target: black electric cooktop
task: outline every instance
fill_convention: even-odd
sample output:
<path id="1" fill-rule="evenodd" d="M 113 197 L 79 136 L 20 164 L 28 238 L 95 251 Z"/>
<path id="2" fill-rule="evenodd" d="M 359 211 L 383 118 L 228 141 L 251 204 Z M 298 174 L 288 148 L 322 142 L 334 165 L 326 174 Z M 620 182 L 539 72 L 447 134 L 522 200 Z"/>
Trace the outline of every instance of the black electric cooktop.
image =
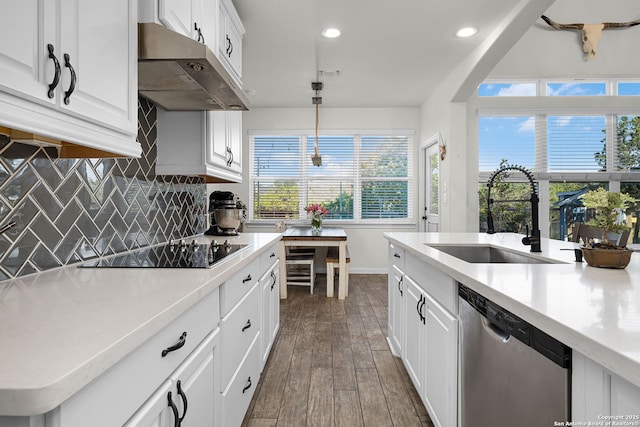
<path id="1" fill-rule="evenodd" d="M 154 246 L 101 259 L 90 261 L 79 266 L 85 268 L 209 268 L 223 259 L 249 246 L 245 244 L 232 244 L 227 240 L 220 244 L 215 240 L 208 244 L 192 242 L 187 244 L 183 241 L 158 246 Z"/>

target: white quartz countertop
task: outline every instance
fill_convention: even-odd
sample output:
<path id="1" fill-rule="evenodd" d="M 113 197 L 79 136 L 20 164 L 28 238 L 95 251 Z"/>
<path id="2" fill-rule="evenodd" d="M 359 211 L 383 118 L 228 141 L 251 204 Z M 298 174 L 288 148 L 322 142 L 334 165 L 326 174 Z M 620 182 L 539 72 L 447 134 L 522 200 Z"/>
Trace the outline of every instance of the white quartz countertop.
<path id="1" fill-rule="evenodd" d="M 194 305 L 280 238 L 280 233 L 244 233 L 228 239 L 233 243 L 247 243 L 251 246 L 228 257 L 210 269 L 102 268 L 79 268 L 75 265 L 0 282 L 0 415 L 35 415 L 51 410 L 68 398 Z M 206 243 L 214 238 L 205 235 L 194 240 Z"/>
<path id="2" fill-rule="evenodd" d="M 585 263 L 576 263 L 573 250 L 560 250 L 573 247 L 577 244 L 542 238 L 542 253 L 533 254 L 521 243 L 522 235 L 503 233 L 490 235 L 482 233 L 403 233 L 389 232 L 384 235 L 389 241 L 399 245 L 412 255 L 436 267 L 451 277 L 505 308 L 574 349 L 640 387 L 640 253 L 634 251 L 630 264 L 624 269 L 610 269 L 590 267 Z M 528 255 L 561 261 L 555 264 L 479 264 L 467 263 L 427 245 L 430 244 L 486 244 L 518 251 Z"/>

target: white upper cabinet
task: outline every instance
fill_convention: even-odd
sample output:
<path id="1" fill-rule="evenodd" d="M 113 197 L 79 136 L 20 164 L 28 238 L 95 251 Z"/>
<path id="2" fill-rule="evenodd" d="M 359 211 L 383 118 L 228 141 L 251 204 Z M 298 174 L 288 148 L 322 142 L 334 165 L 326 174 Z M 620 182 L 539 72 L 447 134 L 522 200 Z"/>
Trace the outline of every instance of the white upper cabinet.
<path id="1" fill-rule="evenodd" d="M 219 0 L 219 7 L 218 20 L 219 24 L 218 43 L 218 55 L 228 67 L 238 82 L 242 82 L 242 40 L 245 30 L 230 0 Z"/>
<path id="2" fill-rule="evenodd" d="M 137 132 L 137 38 L 135 0 L 116 0 L 107 2 L 96 0 L 54 2 L 34 0 L 16 2 L 3 2 L 2 15 L 8 17 L 0 29 L 0 125 L 27 132 L 116 154 L 138 156 L 141 150 L 135 139 Z"/>
<path id="3" fill-rule="evenodd" d="M 231 111 L 199 112 L 167 111 L 158 107 L 158 132 L 156 174 L 161 175 L 195 175 L 204 177 L 207 182 L 242 182 L 242 112 Z"/>

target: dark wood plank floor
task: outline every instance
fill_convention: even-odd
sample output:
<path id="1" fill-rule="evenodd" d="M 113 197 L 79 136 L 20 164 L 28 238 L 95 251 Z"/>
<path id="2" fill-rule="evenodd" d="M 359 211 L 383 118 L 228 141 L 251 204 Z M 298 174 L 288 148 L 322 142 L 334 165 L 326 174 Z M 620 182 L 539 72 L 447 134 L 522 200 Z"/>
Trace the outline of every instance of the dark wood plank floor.
<path id="1" fill-rule="evenodd" d="M 387 314 L 387 275 L 350 275 L 349 295 L 343 302 L 335 298 L 326 298 L 326 276 L 318 274 L 314 295 L 310 295 L 308 287 L 289 286 L 287 300 L 281 300 L 281 321 L 279 333 L 243 423 L 245 427 L 268 426 L 403 426 L 433 426 L 412 384 L 400 359 L 393 357 L 386 342 Z"/>

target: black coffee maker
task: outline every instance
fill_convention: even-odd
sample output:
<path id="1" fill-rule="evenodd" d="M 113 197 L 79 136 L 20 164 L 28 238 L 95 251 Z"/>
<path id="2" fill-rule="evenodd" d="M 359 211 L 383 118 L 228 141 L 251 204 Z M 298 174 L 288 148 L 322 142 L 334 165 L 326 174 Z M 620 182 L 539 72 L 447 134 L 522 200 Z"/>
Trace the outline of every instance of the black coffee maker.
<path id="1" fill-rule="evenodd" d="M 210 228 L 204 234 L 208 235 L 223 236 L 230 236 L 237 235 L 241 222 L 244 210 L 237 207 L 238 202 L 234 193 L 226 191 L 215 191 L 210 194 L 209 200 Z"/>

